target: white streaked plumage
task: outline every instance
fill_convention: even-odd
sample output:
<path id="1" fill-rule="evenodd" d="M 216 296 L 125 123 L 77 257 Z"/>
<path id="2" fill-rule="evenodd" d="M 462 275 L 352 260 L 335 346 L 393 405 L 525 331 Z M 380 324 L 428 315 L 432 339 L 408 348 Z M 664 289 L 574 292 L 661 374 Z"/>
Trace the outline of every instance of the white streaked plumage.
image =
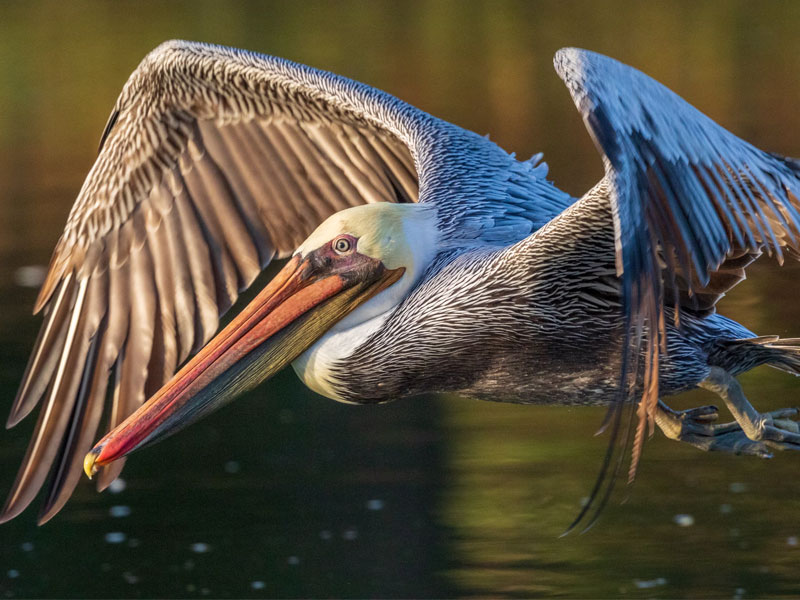
<path id="1" fill-rule="evenodd" d="M 47 520 L 62 507 L 78 480 L 82 458 L 95 441 L 109 378 L 114 380 L 110 425 L 115 427 L 167 382 L 189 355 L 207 343 L 224 313 L 272 258 L 313 256 L 340 233 L 354 236 L 358 253 L 404 273 L 400 279 L 345 316 L 293 363 L 311 388 L 341 401 L 378 402 L 424 391 L 455 391 L 474 396 L 526 402 L 595 403 L 619 400 L 620 377 L 643 385 L 633 470 L 647 426 L 658 417 L 658 396 L 699 386 L 715 367 L 735 373 L 765 362 L 796 371 L 800 362 L 794 340 L 731 343 L 754 334 L 713 312 L 718 297 L 744 277 L 744 268 L 765 248 L 779 256 L 798 252 L 800 169 L 795 162 L 762 152 L 730 134 L 644 74 L 600 55 L 573 49 L 561 50 L 554 60 L 606 161 L 606 177 L 578 202 L 549 183 L 541 155 L 522 163 L 485 138 L 440 120 L 369 86 L 281 59 L 199 43 L 167 42 L 147 56 L 126 83 L 107 125 L 98 157 L 75 202 L 37 303 L 45 320 L 8 422 L 15 425 L 44 397 L 40 420 L 1 519 L 13 518 L 28 505 L 53 470 L 40 520 Z M 104 468 L 99 485 L 103 488 L 120 472 L 122 460 Z M 623 402 L 615 402 L 615 431 L 619 426 Z"/>

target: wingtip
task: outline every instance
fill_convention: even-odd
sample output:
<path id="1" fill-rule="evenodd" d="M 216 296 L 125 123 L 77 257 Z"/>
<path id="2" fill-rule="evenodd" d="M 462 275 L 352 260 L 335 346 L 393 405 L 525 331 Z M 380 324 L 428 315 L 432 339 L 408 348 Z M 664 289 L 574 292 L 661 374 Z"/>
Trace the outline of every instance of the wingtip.
<path id="1" fill-rule="evenodd" d="M 49 500 L 43 504 L 37 517 L 37 526 L 41 526 L 49 521 L 63 508 L 70 496 L 69 492 L 68 494 L 60 494 L 54 498 L 54 501 Z"/>
<path id="2" fill-rule="evenodd" d="M 8 416 L 5 425 L 6 429 L 10 429 L 14 427 L 28 416 L 38 402 L 39 397 L 36 398 L 36 401 L 31 401 L 28 394 L 30 381 L 26 376 L 26 380 L 18 392 Z"/>
<path id="3" fill-rule="evenodd" d="M 36 315 L 44 308 L 52 296 L 54 291 L 65 274 L 67 261 L 61 258 L 63 243 L 63 238 L 57 244 L 50 262 L 44 282 L 43 282 L 33 308 L 33 314 Z"/>
<path id="4" fill-rule="evenodd" d="M 5 424 L 6 430 L 11 429 L 18 424 L 27 416 L 28 412 L 23 413 L 16 409 L 16 402 L 15 405 L 10 412 Z"/>
<path id="5" fill-rule="evenodd" d="M 13 519 L 23 512 L 27 505 L 26 503 L 10 502 L 10 498 L 0 513 L 0 525 Z"/>
<path id="6" fill-rule="evenodd" d="M 45 511 L 45 507 L 43 507 L 43 512 L 41 512 L 37 518 L 37 526 L 41 527 L 54 517 L 56 513 L 60 510 L 60 506 L 54 510 L 52 509 Z"/>
<path id="7" fill-rule="evenodd" d="M 54 289 L 56 281 L 55 278 L 48 277 L 40 289 L 39 293 L 35 302 L 32 312 L 33 315 L 37 315 L 44 307 L 50 298 Z"/>

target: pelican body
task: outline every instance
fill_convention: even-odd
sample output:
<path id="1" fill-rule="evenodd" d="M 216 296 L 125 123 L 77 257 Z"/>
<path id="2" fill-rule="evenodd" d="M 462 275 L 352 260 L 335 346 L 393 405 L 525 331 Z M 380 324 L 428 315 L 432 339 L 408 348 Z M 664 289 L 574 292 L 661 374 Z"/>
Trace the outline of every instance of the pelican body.
<path id="1" fill-rule="evenodd" d="M 337 333 L 327 334 L 292 364 L 305 384 L 321 394 L 345 402 L 378 403 L 430 392 L 453 392 L 480 399 L 537 404 L 594 405 L 612 403 L 618 391 L 623 352 L 622 299 L 615 272 L 613 229 L 608 196 L 600 189 L 582 199 L 580 209 L 571 207 L 528 239 L 507 247 L 486 247 L 441 255 L 425 276 L 425 281 L 384 318 L 357 332 L 362 343 L 350 347 Z M 668 395 L 692 389 L 707 376 L 712 363 L 738 373 L 755 365 L 743 363 L 740 348 L 720 349 L 714 342 L 755 337 L 749 330 L 716 313 L 699 319 L 686 314 L 682 328 L 676 327 L 668 308 L 666 330 L 667 351 L 660 368 L 660 394 Z M 586 230 L 586 235 L 575 237 L 575 223 Z M 760 357 L 764 363 L 770 356 L 768 352 Z M 585 226 L 596 219 L 596 228 Z"/>
<path id="2" fill-rule="evenodd" d="M 65 504 L 83 469 L 103 488 L 118 475 L 124 456 L 180 430 L 291 364 L 307 387 L 337 401 L 369 405 L 429 392 L 450 392 L 486 400 L 541 404 L 608 405 L 613 440 L 599 481 L 607 474 L 616 440 L 632 444 L 631 478 L 635 472 L 647 430 L 657 425 L 668 437 L 705 449 L 767 456 L 771 448 L 800 449 L 793 408 L 763 415 L 750 406 L 734 376 L 762 363 L 800 374 L 800 341 L 756 334 L 715 312 L 715 302 L 746 275 L 744 269 L 762 253 L 795 257 L 800 246 L 800 164 L 764 152 L 735 137 L 649 77 L 612 59 L 577 49 L 560 50 L 554 61 L 604 158 L 606 176 L 579 200 L 550 184 L 541 155 L 520 162 L 487 139 L 433 117 L 369 86 L 276 58 L 193 42 L 167 42 L 148 55 L 126 83 L 103 134 L 99 155 L 75 203 L 38 300 L 45 321 L 8 422 L 13 426 L 45 398 L 40 420 L 0 520 L 12 519 L 30 503 L 52 470 L 39 522 L 47 521 Z M 660 398 L 700 386 L 719 393 L 736 420 L 719 426 L 713 406 L 675 413 Z M 280 273 L 216 335 L 219 318 L 273 258 L 288 258 Z M 114 380 L 110 431 L 97 443 L 95 437 L 110 377 Z M 625 407 L 636 413 L 626 436 Z"/>

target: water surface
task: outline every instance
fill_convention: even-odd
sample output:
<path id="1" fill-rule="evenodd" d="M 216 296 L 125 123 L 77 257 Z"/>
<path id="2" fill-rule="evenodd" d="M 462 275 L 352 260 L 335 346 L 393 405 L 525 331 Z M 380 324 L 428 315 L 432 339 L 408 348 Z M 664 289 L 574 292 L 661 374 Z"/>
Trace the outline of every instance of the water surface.
<path id="1" fill-rule="evenodd" d="M 647 447 L 636 485 L 621 491 L 591 533 L 558 539 L 593 482 L 606 440 L 592 437 L 603 410 L 507 406 L 455 398 L 421 398 L 378 407 L 343 406 L 312 394 L 288 371 L 226 409 L 172 439 L 132 456 L 115 491 L 98 494 L 84 481 L 61 513 L 43 528 L 35 527 L 35 507 L 0 529 L 0 594 L 9 597 L 422 597 L 533 597 L 796 597 L 800 592 L 800 456 L 780 455 L 771 461 L 706 454 L 656 436 Z M 525 3 L 431 2 L 196 3 L 6 3 L 0 4 L 0 412 L 9 408 L 40 320 L 29 315 L 37 291 L 23 284 L 35 273 L 21 268 L 46 264 L 79 187 L 92 162 L 103 125 L 122 84 L 144 54 L 165 39 L 177 37 L 229 44 L 287 57 L 353 77 L 385 89 L 437 115 L 484 134 L 523 157 L 544 150 L 555 183 L 577 195 L 602 174 L 601 164 L 564 88 L 551 69 L 551 54 L 562 45 L 577 45 L 601 51 L 645 69 L 736 132 L 767 150 L 800 155 L 800 3 Z M 764 262 L 722 304 L 722 311 L 762 334 L 800 335 L 800 270 Z M 741 378 L 756 407 L 765 410 L 798 403 L 800 381 L 763 368 Z M 33 424 L 30 419 L 4 435 L 0 444 L 0 492 L 9 489 Z M 674 400 L 677 408 L 712 402 L 713 397 L 697 392 Z"/>

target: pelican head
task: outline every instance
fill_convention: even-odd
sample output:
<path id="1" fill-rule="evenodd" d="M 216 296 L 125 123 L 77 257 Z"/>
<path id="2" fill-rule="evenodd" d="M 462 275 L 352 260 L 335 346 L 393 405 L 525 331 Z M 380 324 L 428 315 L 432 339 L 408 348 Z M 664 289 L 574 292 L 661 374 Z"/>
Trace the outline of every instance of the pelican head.
<path id="1" fill-rule="evenodd" d="M 329 217 L 303 242 L 280 272 L 232 322 L 220 332 L 144 405 L 102 439 L 86 456 L 84 467 L 90 477 L 97 468 L 176 432 L 262 382 L 296 359 L 329 331 L 355 327 L 393 308 L 407 294 L 435 254 L 437 231 L 429 208 L 422 205 L 377 203 L 344 210 Z"/>
<path id="2" fill-rule="evenodd" d="M 334 325 L 334 329 L 348 328 L 372 318 L 397 304 L 417 281 L 434 257 L 438 243 L 438 231 L 434 224 L 434 216 L 430 207 L 418 204 L 403 204 L 378 203 L 349 208 L 334 214 L 321 224 L 296 250 L 295 256 L 310 257 L 329 245 L 334 253 L 341 252 L 366 257 L 379 262 L 387 271 L 402 270 L 404 275 L 382 293 L 375 295 Z"/>

